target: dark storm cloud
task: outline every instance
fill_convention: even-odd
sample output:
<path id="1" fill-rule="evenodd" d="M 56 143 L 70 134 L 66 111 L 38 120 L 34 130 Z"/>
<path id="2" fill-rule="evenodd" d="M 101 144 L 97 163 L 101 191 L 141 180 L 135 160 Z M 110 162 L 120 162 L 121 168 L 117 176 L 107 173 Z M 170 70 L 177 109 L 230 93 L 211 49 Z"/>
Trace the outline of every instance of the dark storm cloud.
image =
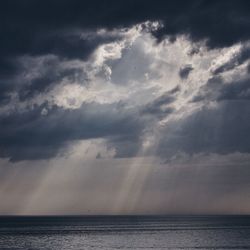
<path id="1" fill-rule="evenodd" d="M 235 82 L 232 84 L 224 85 L 221 89 L 218 98 L 219 101 L 224 100 L 250 100 L 250 78 L 249 78 Z"/>
<path id="2" fill-rule="evenodd" d="M 9 58 L 1 58 L 0 56 L 0 106 L 9 102 L 11 98 L 10 94 L 16 88 L 18 84 L 16 78 L 22 71 L 22 67 L 13 59 Z"/>
<path id="3" fill-rule="evenodd" d="M 84 79 L 78 79 L 78 74 L 80 71 L 83 76 L 83 72 L 79 68 L 61 67 L 60 64 L 64 62 L 67 63 L 67 61 L 61 58 L 53 57 L 43 58 L 41 63 L 36 66 L 34 61 L 25 66 L 23 70 L 22 74 L 18 75 L 17 80 L 12 79 L 13 87 L 14 85 L 14 90 L 18 92 L 20 101 L 24 101 L 35 96 L 37 94 L 42 93 L 46 93 L 46 91 L 50 89 L 54 86 L 60 83 L 63 79 L 67 79 L 71 82 L 79 81 L 82 85 L 85 84 Z M 28 75 L 32 70 L 32 68 L 35 68 L 34 76 L 30 79 L 23 79 L 22 76 L 23 73 Z"/>
<path id="4" fill-rule="evenodd" d="M 0 77 L 0 105 L 7 104 L 11 101 L 11 95 L 13 92 L 17 93 L 20 101 L 23 101 L 36 95 L 36 94 L 43 93 L 49 88 L 57 84 L 64 78 L 72 78 L 79 69 L 66 69 L 60 68 L 60 63 L 63 62 L 63 59 L 59 60 L 59 58 L 53 57 L 43 59 L 40 63 L 31 62 L 26 65 L 24 65 L 19 61 L 14 64 L 16 64 L 15 73 L 12 75 L 8 75 Z M 33 76 L 29 78 L 25 77 L 28 75 L 33 75 Z M 28 59 L 23 58 L 23 62 Z"/>
<path id="5" fill-rule="evenodd" d="M 46 41 L 48 34 L 44 33 L 37 41 L 30 41 L 36 43 L 33 45 L 27 45 L 27 49 L 16 53 L 15 55 L 5 55 L 0 51 L 1 55 L 0 60 L 0 66 L 2 66 L 0 70 L 0 88 L 1 92 L 0 97 L 0 105 L 6 103 L 10 100 L 10 96 L 11 92 L 16 91 L 22 101 L 37 94 L 41 93 L 46 90 L 46 88 L 56 84 L 61 81 L 64 77 L 73 78 L 76 74 L 78 69 L 62 69 L 59 67 L 60 63 L 69 59 L 81 59 L 86 60 L 90 53 L 99 45 L 111 41 L 115 39 L 119 39 L 118 36 L 110 35 L 104 35 L 100 36 L 91 34 L 83 37 L 79 34 L 72 36 L 63 34 L 54 34 Z M 34 56 L 38 56 L 49 55 L 50 57 L 44 60 L 43 64 L 39 67 L 40 75 L 30 80 L 23 79 L 23 76 L 32 72 L 33 68 L 36 67 L 35 62 L 31 63 L 27 66 L 22 65 L 19 58 L 18 60 L 10 56 L 19 56 L 25 55 Z M 23 61 L 25 61 L 25 57 L 23 57 Z M 54 57 L 50 55 L 56 55 Z"/>
<path id="6" fill-rule="evenodd" d="M 216 105 L 213 107 L 205 106 L 201 109 L 175 123 L 169 124 L 165 129 L 168 133 L 165 138 L 162 139 L 161 146 L 159 151 L 162 156 L 168 156 L 177 152 L 184 152 L 189 154 L 202 153 L 210 153 L 227 154 L 235 152 L 248 153 L 250 152 L 250 145 L 247 137 L 248 131 L 250 128 L 250 118 L 249 114 L 250 110 L 250 81 L 249 77 L 231 82 L 227 82 L 221 77 L 216 76 L 209 79 L 207 83 L 203 86 L 201 88 L 198 95 L 193 98 L 193 102 L 201 102 L 208 103 L 212 101 Z"/>
<path id="7" fill-rule="evenodd" d="M 155 1 L 131 0 L 125 1 L 113 0 L 107 1 L 53 0 L 34 1 L 28 0 L 21 1 L 15 0 L 1 1 L 0 8 L 0 104 L 7 104 L 10 100 L 12 91 L 16 91 L 22 101 L 35 95 L 46 91 L 51 85 L 59 83 L 64 77 L 72 77 L 75 72 L 70 69 L 62 70 L 57 67 L 58 61 L 47 61 L 40 70 L 44 70 L 40 75 L 28 80 L 22 78 L 25 72 L 32 70 L 33 64 L 28 68 L 23 67 L 18 60 L 22 57 L 35 57 L 49 55 L 53 55 L 60 60 L 78 59 L 87 60 L 91 54 L 99 45 L 119 39 L 119 35 L 102 35 L 95 33 L 98 28 L 127 28 L 132 25 L 147 21 L 161 21 L 164 25 L 161 29 L 150 32 L 160 41 L 167 36 L 173 39 L 180 34 L 186 34 L 194 41 L 206 39 L 208 48 L 229 46 L 237 42 L 243 42 L 250 38 L 250 6 L 249 1 L 205 1 L 200 0 L 188 1 L 169 1 L 161 0 Z M 9 157 L 13 160 L 49 158 L 55 155 L 70 141 L 92 138 L 111 137 L 110 144 L 116 146 L 117 157 L 135 155 L 140 145 L 140 135 L 146 125 L 142 122 L 144 115 L 153 115 L 161 118 L 173 112 L 171 104 L 175 101 L 177 90 L 172 93 L 166 93 L 148 105 L 139 112 L 142 117 L 136 118 L 139 114 L 130 113 L 118 108 L 113 109 L 112 105 L 86 104 L 76 110 L 66 110 L 56 107 L 51 108 L 44 104 L 22 113 L 15 112 L 1 115 L 0 148 L 0 157 Z M 168 149 L 191 152 L 216 150 L 215 143 L 218 140 L 218 152 L 226 152 L 231 150 L 249 151 L 249 145 L 240 133 L 240 143 L 234 135 L 238 129 L 245 133 L 249 123 L 247 112 L 248 102 L 244 106 L 241 102 L 232 107 L 235 116 L 239 109 L 244 111 L 243 123 L 238 126 L 234 119 L 230 126 L 223 123 L 223 130 L 219 125 L 217 118 L 224 115 L 226 120 L 230 120 L 227 111 L 226 105 L 219 107 L 217 111 L 201 112 L 189 117 L 182 125 L 178 133 L 175 125 L 168 131 L 173 131 L 173 135 L 168 135 L 162 141 L 161 156 Z M 231 85 L 224 88 L 205 89 L 197 98 L 201 100 L 215 95 L 214 89 L 219 91 L 214 98 L 216 100 L 233 98 L 240 99 L 248 89 L 248 82 L 243 82 L 235 87 Z M 203 135 L 213 138 L 213 121 L 218 131 L 218 139 L 213 139 L 209 143 Z M 235 60 L 240 64 L 247 60 L 250 51 L 246 51 Z M 186 79 L 192 69 L 187 67 L 180 71 L 180 76 Z M 231 65 L 225 65 L 214 74 L 230 69 Z M 48 109 L 48 115 L 42 115 L 43 108 Z M 230 139 L 226 139 L 224 133 L 228 133 Z M 237 140 L 234 147 L 232 144 L 233 139 Z M 233 133 L 232 139 L 229 135 L 231 129 Z M 195 133 L 197 128 L 198 138 Z"/>
<path id="8" fill-rule="evenodd" d="M 103 105 L 92 103 L 90 104 L 83 104 L 81 108 L 74 110 L 65 110 L 55 106 L 50 108 L 45 104 L 36 107 L 23 113 L 14 113 L 1 115 L 0 120 L 1 124 L 0 139 L 0 156 L 9 158 L 13 161 L 28 159 L 36 159 L 49 158 L 55 156 L 69 142 L 83 139 L 100 138 L 111 138 L 116 136 L 133 137 L 137 137 L 142 130 L 143 124 L 136 116 L 125 111 L 120 108 L 119 104 L 107 105 Z M 47 115 L 42 115 L 45 108 Z"/>
<path id="9" fill-rule="evenodd" d="M 232 82 L 224 82 L 222 78 L 217 76 L 210 79 L 209 79 L 207 83 L 203 86 L 201 88 L 199 92 L 193 99 L 194 102 L 203 101 L 222 101 L 229 100 L 233 101 L 240 100 L 249 100 L 250 98 L 250 80 L 249 76 L 244 79 L 236 80 Z"/>
<path id="10" fill-rule="evenodd" d="M 11 92 L 13 84 L 6 83 L 6 75 L 12 76 L 16 74 L 17 67 L 15 59 L 20 56 L 27 55 L 34 56 L 52 54 L 56 55 L 61 58 L 77 58 L 86 59 L 97 46 L 101 44 L 119 38 L 112 36 L 81 36 L 82 32 L 94 31 L 99 28 L 105 28 L 110 29 L 120 27 L 128 27 L 135 24 L 149 20 L 153 21 L 158 20 L 163 22 L 164 26 L 159 30 L 152 32 L 158 39 L 168 36 L 173 37 L 180 34 L 187 34 L 190 38 L 195 40 L 206 39 L 208 46 L 215 47 L 229 46 L 236 42 L 243 41 L 250 38 L 249 26 L 250 20 L 249 16 L 250 6 L 249 1 L 203 1 L 199 0 L 187 1 L 165 1 L 161 0 L 155 1 L 130 0 L 126 1 L 113 0 L 107 1 L 84 1 L 76 0 L 70 1 L 62 0 L 48 1 L 50 0 L 38 1 L 24 0 L 26 1 L 12 0 L 1 2 L 0 15 L 0 30 L 1 34 L 0 47 L 0 80 L 5 89 L 1 91 L 1 102 L 7 102 L 9 98 L 9 92 Z M 51 82 L 45 78 L 31 87 L 38 86 L 37 92 L 42 91 L 41 82 Z"/>
<path id="11" fill-rule="evenodd" d="M 175 121 L 166 125 L 162 132 L 165 136 L 161 138 L 161 140 L 158 152 L 161 156 L 166 158 L 179 152 L 184 152 L 189 154 L 202 153 L 213 153 L 224 154 L 236 152 L 246 153 L 250 153 L 250 143 L 247 135 L 250 128 L 250 105 L 249 101 L 239 101 L 235 102 L 229 101 L 223 101 L 215 108 L 205 107 L 189 116 L 177 121 Z"/>
<path id="12" fill-rule="evenodd" d="M 91 43 L 87 40 L 79 39 L 79 35 L 71 32 L 80 29 L 89 30 L 87 29 L 106 28 L 127 27 L 133 24 L 150 20 L 162 20 L 165 25 L 160 31 L 156 31 L 155 35 L 159 37 L 166 35 L 175 35 L 183 33 L 190 34 L 193 39 L 208 39 L 208 44 L 212 46 L 226 46 L 250 38 L 249 25 L 249 15 L 250 5 L 248 1 L 204 1 L 198 0 L 188 1 L 165 1 L 161 0 L 155 1 L 130 0 L 126 1 L 113 0 L 107 1 L 83 1 L 77 0 L 69 1 L 63 0 L 27 1 L 9 0 L 1 3 L 1 8 L 0 12 L 1 20 L 1 28 L 2 37 L 0 45 L 0 56 L 5 58 L 22 54 L 45 54 L 50 53 L 63 55 L 69 57 L 79 57 L 79 51 L 82 55 L 86 55 L 98 44 L 94 39 Z"/>
<path id="13" fill-rule="evenodd" d="M 162 8 L 162 11 L 158 10 L 158 14 L 162 19 L 166 25 L 159 31 L 155 31 L 155 35 L 160 39 L 167 35 L 174 36 L 178 34 L 189 34 L 191 39 L 195 40 L 206 39 L 208 47 L 220 47 L 229 46 L 237 42 L 249 39 L 250 33 L 245 31 L 249 29 L 249 17 L 250 5 L 248 1 L 199 1 L 179 1 L 175 2 L 165 1 L 165 4 L 155 5 L 158 7 L 152 7 L 152 12 L 155 8 Z"/>

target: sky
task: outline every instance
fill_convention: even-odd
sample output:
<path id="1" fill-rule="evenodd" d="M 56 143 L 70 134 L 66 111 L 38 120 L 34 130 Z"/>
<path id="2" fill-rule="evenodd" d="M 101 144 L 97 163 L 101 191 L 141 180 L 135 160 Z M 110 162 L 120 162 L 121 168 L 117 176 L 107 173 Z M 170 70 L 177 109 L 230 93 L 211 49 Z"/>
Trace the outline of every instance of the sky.
<path id="1" fill-rule="evenodd" d="M 250 214 L 250 208 L 250 24 L 250 2 L 241 0 L 194 0 L 186 1 L 146 0 L 108 1 L 53 0 L 7 0 L 1 1 L 0 15 L 0 215 L 124 214 Z"/>

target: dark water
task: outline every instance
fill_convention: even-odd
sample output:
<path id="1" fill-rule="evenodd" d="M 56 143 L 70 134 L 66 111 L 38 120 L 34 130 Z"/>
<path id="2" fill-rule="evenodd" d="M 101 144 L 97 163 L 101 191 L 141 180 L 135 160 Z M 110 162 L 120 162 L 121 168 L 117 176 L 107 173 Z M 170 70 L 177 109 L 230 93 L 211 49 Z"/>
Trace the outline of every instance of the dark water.
<path id="1" fill-rule="evenodd" d="M 14 250 L 57 249 L 55 250 L 84 249 L 250 249 L 250 216 L 92 216 L 90 217 L 0 217 L 0 249 L 5 250 L 9 249 Z"/>

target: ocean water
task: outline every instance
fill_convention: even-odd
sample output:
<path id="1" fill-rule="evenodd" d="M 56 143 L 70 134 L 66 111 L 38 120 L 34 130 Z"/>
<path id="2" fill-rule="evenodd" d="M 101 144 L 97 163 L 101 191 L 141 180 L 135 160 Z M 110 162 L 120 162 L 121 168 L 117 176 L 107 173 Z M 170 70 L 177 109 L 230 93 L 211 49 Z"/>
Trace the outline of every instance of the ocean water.
<path id="1" fill-rule="evenodd" d="M 9 249 L 14 250 L 43 250 L 98 249 L 185 249 L 250 249 L 250 216 L 80 216 L 76 216 L 56 217 L 53 216 L 49 217 L 0 217 L 0 249 L 5 250 Z"/>

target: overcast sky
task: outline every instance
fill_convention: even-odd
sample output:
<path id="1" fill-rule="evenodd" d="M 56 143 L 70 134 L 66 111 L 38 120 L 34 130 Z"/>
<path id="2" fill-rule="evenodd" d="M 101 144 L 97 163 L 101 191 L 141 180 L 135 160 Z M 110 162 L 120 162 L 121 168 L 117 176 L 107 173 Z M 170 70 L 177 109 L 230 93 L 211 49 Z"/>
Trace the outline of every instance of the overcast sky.
<path id="1" fill-rule="evenodd" d="M 250 5 L 249 1 L 215 1 L 195 0 L 191 1 L 129 0 L 125 1 L 35 0 L 5 0 L 0 5 L 0 214 L 140 214 L 175 213 L 194 214 L 198 213 L 241 214 L 250 213 Z"/>

